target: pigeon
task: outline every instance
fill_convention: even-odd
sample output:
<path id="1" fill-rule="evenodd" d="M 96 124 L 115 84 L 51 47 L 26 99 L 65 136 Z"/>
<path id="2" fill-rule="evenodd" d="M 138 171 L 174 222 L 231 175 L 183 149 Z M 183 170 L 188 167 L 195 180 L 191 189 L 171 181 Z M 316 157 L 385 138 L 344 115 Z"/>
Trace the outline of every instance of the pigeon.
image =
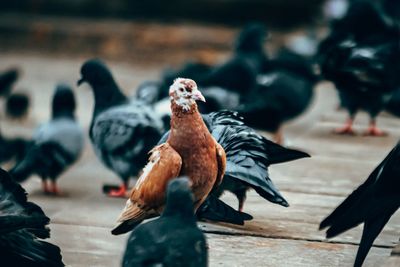
<path id="1" fill-rule="evenodd" d="M 50 220 L 39 206 L 31 202 L 27 202 L 27 194 L 23 188 L 11 178 L 11 176 L 4 170 L 0 169 L 0 250 L 0 258 L 1 266 L 8 267 L 16 266 L 33 267 L 40 267 L 44 266 L 51 267 L 59 267 L 64 266 L 59 247 L 50 243 L 40 240 L 50 238 L 50 231 L 47 226 Z"/>
<path id="2" fill-rule="evenodd" d="M 19 76 L 19 70 L 17 69 L 10 69 L 2 73 L 0 73 L 0 96 L 6 97 L 10 93 L 12 89 L 12 85 L 15 83 Z"/>
<path id="3" fill-rule="evenodd" d="M 217 142 L 222 146 L 225 151 L 227 161 L 225 175 L 220 185 L 214 189 L 210 196 L 219 198 L 225 190 L 232 192 L 238 198 L 238 210 L 243 212 L 243 207 L 246 197 L 246 193 L 251 187 L 262 197 L 271 202 L 287 207 L 288 203 L 275 186 L 269 177 L 268 168 L 271 164 L 276 164 L 306 157 L 310 157 L 307 153 L 283 147 L 267 139 L 245 124 L 243 117 L 240 116 L 238 112 L 228 111 L 220 111 L 202 115 L 208 129 Z M 213 216 L 213 214 L 207 214 L 210 204 L 206 203 L 198 209 L 197 216 L 201 219 L 205 219 L 215 221 L 221 221 L 225 216 L 218 215 L 218 217 Z M 159 144 L 165 142 L 169 135 L 168 131 L 159 142 Z M 207 199 L 212 203 L 214 199 Z"/>
<path id="4" fill-rule="evenodd" d="M 9 96 L 6 101 L 5 112 L 8 117 L 16 119 L 22 118 L 26 116 L 27 115 L 30 102 L 29 98 L 27 95 L 20 93 L 14 93 Z"/>
<path id="5" fill-rule="evenodd" d="M 56 181 L 60 174 L 79 159 L 84 145 L 84 137 L 83 132 L 76 120 L 74 114 L 76 106 L 75 99 L 72 89 L 67 84 L 59 84 L 55 90 L 52 103 L 52 119 L 38 127 L 32 138 L 32 144 L 29 148 L 24 158 L 15 165 L 10 171 L 10 173 L 16 181 L 21 182 L 25 180 L 34 173 L 41 177 L 43 186 L 43 191 L 47 194 L 60 195 L 61 193 L 57 185 Z"/>
<path id="6" fill-rule="evenodd" d="M 352 125 L 358 110 L 365 110 L 370 116 L 369 126 L 364 134 L 371 136 L 384 136 L 388 134 L 378 128 L 376 122 L 376 117 L 384 108 L 393 93 L 400 84 L 400 79 L 397 75 L 400 71 L 400 65 L 397 59 L 400 55 L 400 28 L 395 25 L 391 25 L 386 22 L 381 11 L 377 9 L 373 3 L 365 1 L 358 1 L 351 5 L 349 10 L 345 17 L 336 24 L 331 33 L 321 44 L 319 50 L 319 59 L 322 73 L 326 79 L 334 83 L 338 92 L 341 104 L 347 111 L 349 115 L 345 125 L 335 130 L 336 134 L 355 134 Z"/>
<path id="7" fill-rule="evenodd" d="M 129 178 L 138 174 L 142 167 L 146 164 L 147 158 L 147 152 L 156 144 L 163 132 L 163 123 L 161 119 L 154 111 L 151 106 L 142 101 L 129 100 L 120 90 L 107 66 L 101 61 L 97 59 L 92 59 L 85 62 L 81 69 L 81 74 L 82 78 L 78 81 L 78 85 L 84 82 L 88 82 L 93 90 L 95 100 L 95 104 L 89 132 L 89 136 L 96 154 L 103 164 L 114 172 L 121 178 L 122 182 L 121 186 L 115 189 L 110 189 L 108 195 L 112 197 L 125 197 L 127 189 L 129 185 Z M 106 187 L 103 191 L 107 191 Z"/>
<path id="8" fill-rule="evenodd" d="M 315 78 L 309 78 L 297 73 L 286 70 L 278 70 L 259 76 L 259 82 L 256 87 L 251 90 L 246 98 L 236 110 L 245 118 L 245 121 L 249 126 L 274 133 L 274 141 L 280 145 L 284 142 L 282 127 L 284 123 L 297 117 L 303 113 L 309 107 L 314 95 L 313 88 L 318 80 Z"/>
<path id="9" fill-rule="evenodd" d="M 168 267 L 176 266 L 197 267 L 208 266 L 208 254 L 205 235 L 197 226 L 195 217 L 193 213 L 193 202 L 194 198 L 191 192 L 191 182 L 187 177 L 172 179 L 168 184 L 167 189 L 166 204 L 164 210 L 159 218 L 143 224 L 134 229 L 129 237 L 122 265 L 124 267 L 154 266 L 158 265 Z"/>
<path id="10" fill-rule="evenodd" d="M 150 154 L 149 160 L 131 193 L 125 207 L 118 220 L 118 225 L 112 230 L 112 234 L 117 235 L 131 230 L 146 219 L 157 216 L 161 213 L 165 205 L 165 192 L 168 181 L 182 175 L 188 176 L 191 181 L 191 187 L 194 197 L 194 207 L 195 211 L 201 205 L 214 187 L 220 184 L 225 171 L 226 161 L 224 149 L 215 140 L 208 130 L 197 108 L 196 101 L 206 101 L 192 79 L 177 78 L 171 86 L 169 92 L 171 99 L 171 108 L 172 112 L 171 123 L 171 132 L 166 142 L 153 148 Z"/>
<path id="11" fill-rule="evenodd" d="M 353 192 L 326 218 L 320 223 L 320 230 L 328 227 L 326 234 L 327 238 L 332 238 L 364 222 L 363 233 L 355 261 L 354 266 L 358 267 L 362 265 L 374 241 L 390 218 L 400 206 L 400 144 L 397 144 L 381 163 L 375 169 L 369 176 L 367 180 Z"/>

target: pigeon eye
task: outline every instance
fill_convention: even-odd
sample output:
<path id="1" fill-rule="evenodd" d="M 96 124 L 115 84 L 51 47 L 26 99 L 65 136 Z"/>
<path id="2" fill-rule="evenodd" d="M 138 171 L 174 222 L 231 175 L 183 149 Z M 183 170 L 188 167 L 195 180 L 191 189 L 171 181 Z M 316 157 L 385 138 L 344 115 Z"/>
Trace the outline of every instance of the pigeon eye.
<path id="1" fill-rule="evenodd" d="M 185 90 L 183 88 L 179 88 L 179 91 L 182 92 Z"/>

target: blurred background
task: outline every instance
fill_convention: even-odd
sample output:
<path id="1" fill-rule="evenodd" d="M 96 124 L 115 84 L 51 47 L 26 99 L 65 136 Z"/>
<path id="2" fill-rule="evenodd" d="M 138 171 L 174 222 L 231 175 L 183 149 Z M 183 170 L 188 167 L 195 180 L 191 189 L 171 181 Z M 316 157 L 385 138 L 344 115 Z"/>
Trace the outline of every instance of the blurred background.
<path id="1" fill-rule="evenodd" d="M 2 1 L 0 5 L 0 51 L 24 51 L 28 49 L 37 52 L 76 55 L 96 56 L 127 61 L 134 60 L 158 62 L 167 61 L 171 64 L 177 64 L 190 57 L 214 63 L 232 48 L 232 41 L 237 30 L 247 23 L 255 21 L 263 22 L 274 35 L 271 46 L 276 46 L 284 42 L 282 34 L 325 25 L 326 21 L 323 17 L 324 0 L 290 0 L 286 1 L 274 0 L 204 0 L 184 1 L 178 0 L 162 1 L 158 0 L 140 1 L 116 0 L 118 1 L 94 0 L 19 0 L 15 1 Z M 332 2 L 347 2 L 338 0 Z"/>

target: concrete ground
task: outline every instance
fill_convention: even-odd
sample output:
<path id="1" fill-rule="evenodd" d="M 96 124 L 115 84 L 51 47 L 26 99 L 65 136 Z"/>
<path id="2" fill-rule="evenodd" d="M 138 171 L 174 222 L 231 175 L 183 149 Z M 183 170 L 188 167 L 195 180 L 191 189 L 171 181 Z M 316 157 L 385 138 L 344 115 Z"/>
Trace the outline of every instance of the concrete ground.
<path id="1" fill-rule="evenodd" d="M 323 232 L 318 231 L 318 224 L 327 215 L 353 190 L 366 179 L 368 175 L 396 143 L 400 136 L 400 120 L 383 114 L 379 119 L 379 125 L 391 134 L 383 138 L 336 136 L 331 133 L 333 128 L 341 125 L 345 118 L 344 111 L 336 111 L 337 101 L 335 92 L 329 84 L 325 83 L 316 88 L 313 105 L 302 117 L 287 125 L 285 135 L 289 146 L 305 150 L 313 157 L 270 167 L 270 176 L 292 206 L 284 208 L 265 201 L 254 192 L 250 192 L 244 209 L 255 218 L 241 227 L 227 225 L 199 223 L 200 227 L 207 232 L 211 266 L 352 266 L 362 228 L 358 227 L 332 240 L 325 240 Z M 64 261 L 68 266 L 119 266 L 128 235 L 113 236 L 109 233 L 126 200 L 108 198 L 101 193 L 102 183 L 117 183 L 118 179 L 113 173 L 103 167 L 94 155 L 88 141 L 81 160 L 59 178 L 61 188 L 68 196 L 55 198 L 41 194 L 40 180 L 35 176 L 22 185 L 29 191 L 29 199 L 41 205 L 51 220 L 52 241 L 61 247 Z M 56 82 L 65 81 L 74 85 L 79 76 L 79 67 L 86 58 L 47 57 L 39 54 L 1 53 L 0 71 L 10 66 L 19 66 L 25 71 L 17 86 L 17 90 L 28 92 L 32 100 L 32 108 L 27 119 L 23 121 L 10 121 L 0 115 L 0 126 L 3 134 L 8 136 L 15 135 L 30 136 L 34 127 L 48 119 L 50 98 Z M 399 266 L 399 257 L 389 257 L 399 239 L 400 217 L 398 213 L 391 220 L 376 241 L 364 266 Z M 108 62 L 122 88 L 129 94 L 142 81 L 156 77 L 163 66 Z M 87 85 L 75 89 L 78 100 L 78 117 L 86 132 L 90 121 L 93 103 L 93 97 Z M 355 127 L 360 132 L 365 129 L 367 121 L 365 114 L 360 114 Z M 223 199 L 236 207 L 236 200 L 232 195 L 226 194 Z"/>

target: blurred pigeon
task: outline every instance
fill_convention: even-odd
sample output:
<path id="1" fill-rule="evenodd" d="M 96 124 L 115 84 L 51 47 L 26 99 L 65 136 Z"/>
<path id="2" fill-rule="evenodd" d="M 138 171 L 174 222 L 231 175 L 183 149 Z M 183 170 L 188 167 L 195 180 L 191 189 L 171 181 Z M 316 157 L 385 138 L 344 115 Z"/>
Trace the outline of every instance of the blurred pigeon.
<path id="1" fill-rule="evenodd" d="M 237 112 L 225 111 L 211 113 L 203 116 L 206 125 L 212 135 L 215 139 L 225 150 L 227 161 L 225 174 L 221 184 L 213 190 L 212 195 L 219 197 L 226 190 L 230 191 L 235 194 L 239 201 L 239 211 L 243 211 L 243 205 L 246 197 L 246 193 L 248 189 L 252 188 L 262 197 L 272 202 L 286 207 L 289 205 L 269 178 L 268 169 L 269 165 L 285 162 L 310 156 L 306 153 L 295 150 L 285 148 L 268 140 L 246 125 Z M 221 220 L 211 214 L 206 214 L 208 202 L 198 209 L 198 217 L 210 220 L 219 221 Z M 161 143 L 168 138 L 169 133 L 168 131 L 158 143 Z M 222 218 L 225 216 L 218 216 Z"/>
<path id="2" fill-rule="evenodd" d="M 358 1 L 351 5 L 348 13 L 333 29 L 331 34 L 320 44 L 319 58 L 323 75 L 335 84 L 339 94 L 341 105 L 348 110 L 349 116 L 344 126 L 334 131 L 339 134 L 354 134 L 352 126 L 357 112 L 361 109 L 367 111 L 370 117 L 370 125 L 364 135 L 379 136 L 387 135 L 376 126 L 376 117 L 385 106 L 391 95 L 400 84 L 399 71 L 400 73 L 400 64 L 397 60 L 400 56 L 400 30 L 397 26 L 387 24 L 381 13 L 374 4 L 366 1 Z"/>
<path id="3" fill-rule="evenodd" d="M 4 72 L 0 73 L 0 96 L 6 96 L 10 93 L 12 89 L 12 85 L 15 83 L 18 78 L 19 74 L 19 70 L 17 69 L 11 69 Z"/>
<path id="4" fill-rule="evenodd" d="M 236 110 L 244 117 L 246 124 L 252 127 L 274 133 L 274 141 L 281 145 L 284 142 L 283 137 L 282 125 L 287 121 L 295 118 L 300 115 L 309 107 L 314 95 L 314 87 L 318 80 L 316 77 L 306 76 L 300 73 L 296 73 L 290 70 L 278 69 L 258 76 L 258 84 L 250 90 L 246 98 Z"/>
<path id="5" fill-rule="evenodd" d="M 21 186 L 14 182 L 8 173 L 0 169 L 0 258 L 1 266 L 10 267 L 8 266 L 40 267 L 44 266 L 51 267 L 59 267 L 64 266 L 59 247 L 50 243 L 40 240 L 49 238 L 50 234 L 50 230 L 47 226 L 50 220 L 44 213 L 40 207 L 33 203 L 27 201 L 27 194 Z"/>
<path id="6" fill-rule="evenodd" d="M 16 119 L 21 118 L 27 115 L 30 101 L 28 96 L 26 94 L 18 93 L 14 93 L 16 94 L 12 94 L 7 98 L 6 105 L 5 110 L 6 108 L 6 115 L 9 117 L 14 118 Z"/>
<path id="7" fill-rule="evenodd" d="M 16 181 L 21 182 L 28 178 L 31 174 L 38 174 L 42 179 L 44 193 L 59 194 L 60 192 L 56 184 L 56 180 L 60 174 L 77 161 L 83 149 L 84 142 L 84 138 L 82 130 L 75 119 L 74 113 L 76 106 L 74 95 L 72 89 L 67 85 L 61 84 L 57 86 L 54 94 L 52 104 L 52 117 L 50 121 L 40 126 L 35 132 L 32 139 L 32 144 L 23 159 L 15 165 L 10 172 L 13 177 Z M 50 186 L 47 184 L 49 178 L 50 180 Z"/>
<path id="8" fill-rule="evenodd" d="M 123 267 L 144 266 L 162 266 L 169 267 L 176 266 L 197 267 L 208 266 L 208 254 L 205 236 L 197 226 L 195 217 L 193 213 L 194 207 L 193 202 L 194 198 L 191 192 L 191 184 L 189 178 L 176 178 L 168 183 L 167 194 L 167 200 L 165 208 L 160 217 L 152 221 L 143 224 L 134 229 L 128 241 L 122 264 Z"/>
<path id="9" fill-rule="evenodd" d="M 118 197 L 124 197 L 127 189 L 130 177 L 136 176 L 147 161 L 147 154 L 157 142 L 162 134 L 163 128 L 163 124 L 161 119 L 150 106 L 141 101 L 130 100 L 123 94 L 114 80 L 112 74 L 104 63 L 96 59 L 85 61 L 81 69 L 82 78 L 78 81 L 78 85 L 84 82 L 88 82 L 93 90 L 95 100 L 95 104 L 89 134 L 95 153 L 105 166 L 112 170 L 121 178 L 123 183 L 119 188 L 111 189 L 105 186 L 104 191 L 109 191 L 109 196 Z"/>
<path id="10" fill-rule="evenodd" d="M 320 223 L 320 229 L 329 227 L 326 233 L 327 238 L 332 238 L 364 222 L 364 228 L 360 244 L 355 261 L 354 266 L 358 267 L 362 265 L 374 241 L 390 218 L 400 206 L 400 144 L 397 144 L 395 147 L 380 164 L 370 175 L 367 180 L 352 193 L 326 218 Z"/>

